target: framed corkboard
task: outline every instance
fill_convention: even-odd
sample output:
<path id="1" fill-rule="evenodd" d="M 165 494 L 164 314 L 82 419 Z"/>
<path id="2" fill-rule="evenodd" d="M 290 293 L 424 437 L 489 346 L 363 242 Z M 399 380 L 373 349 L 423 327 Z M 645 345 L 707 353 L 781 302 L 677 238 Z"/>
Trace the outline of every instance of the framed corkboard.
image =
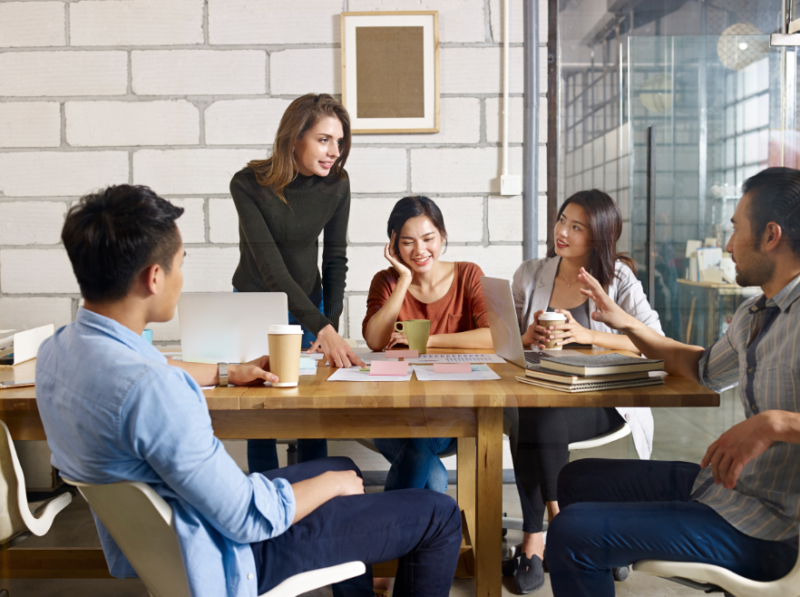
<path id="1" fill-rule="evenodd" d="M 421 11 L 417 12 L 342 12 L 342 85 L 343 103 L 350 115 L 352 132 L 356 134 L 383 133 L 439 133 L 438 11 Z"/>

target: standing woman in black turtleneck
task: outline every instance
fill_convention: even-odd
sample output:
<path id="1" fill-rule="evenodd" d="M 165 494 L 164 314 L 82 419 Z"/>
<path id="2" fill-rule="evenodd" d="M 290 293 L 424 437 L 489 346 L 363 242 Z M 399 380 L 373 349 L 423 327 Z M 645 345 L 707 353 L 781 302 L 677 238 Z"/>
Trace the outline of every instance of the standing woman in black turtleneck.
<path id="1" fill-rule="evenodd" d="M 307 94 L 293 101 L 284 113 L 279 126 L 271 155 L 268 159 L 252 161 L 232 178 L 230 189 L 239 216 L 240 260 L 233 277 L 233 287 L 240 292 L 285 292 L 288 298 L 289 322 L 303 326 L 303 348 L 324 351 L 329 364 L 339 367 L 364 364 L 336 331 L 342 311 L 347 268 L 346 237 L 350 206 L 350 182 L 344 167 L 351 145 L 350 121 L 346 109 L 329 94 Z M 248 462 L 251 473 L 278 468 L 275 440 L 248 440 Z M 298 461 L 305 461 L 327 456 L 326 440 L 298 440 Z M 322 273 L 318 267 L 318 237 L 324 231 Z"/>

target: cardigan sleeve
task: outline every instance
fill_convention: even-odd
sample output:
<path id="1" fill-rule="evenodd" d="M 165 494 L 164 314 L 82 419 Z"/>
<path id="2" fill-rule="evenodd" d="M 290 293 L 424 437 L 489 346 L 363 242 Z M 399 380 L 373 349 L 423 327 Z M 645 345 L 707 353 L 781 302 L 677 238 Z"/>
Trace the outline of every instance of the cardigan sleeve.
<path id="1" fill-rule="evenodd" d="M 614 300 L 621 308 L 658 333 L 664 335 L 658 314 L 651 306 L 643 290 L 642 284 L 635 276 L 630 268 L 621 262 L 617 262 L 617 292 Z"/>
<path id="2" fill-rule="evenodd" d="M 351 203 L 349 185 L 348 181 L 347 190 L 333 216 L 326 225 L 324 229 L 324 235 L 322 261 L 322 282 L 324 290 L 323 298 L 325 315 L 331 322 L 334 328 L 338 330 L 339 319 L 343 310 L 343 303 L 346 274 L 348 270 L 346 253 L 347 245 L 347 230 Z"/>

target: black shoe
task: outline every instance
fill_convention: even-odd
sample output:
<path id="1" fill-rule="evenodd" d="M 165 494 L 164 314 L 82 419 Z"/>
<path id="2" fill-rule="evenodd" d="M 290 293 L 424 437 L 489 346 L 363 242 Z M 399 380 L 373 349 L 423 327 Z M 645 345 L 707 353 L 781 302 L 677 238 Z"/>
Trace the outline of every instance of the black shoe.
<path id="1" fill-rule="evenodd" d="M 524 553 L 520 555 L 519 564 L 515 574 L 515 582 L 517 594 L 526 594 L 540 589 L 544 583 L 544 573 L 542 560 L 536 555 L 529 559 Z"/>
<path id="2" fill-rule="evenodd" d="M 513 577 L 516 571 L 518 566 L 518 562 L 517 558 L 511 558 L 502 561 L 502 575 L 505 577 Z"/>

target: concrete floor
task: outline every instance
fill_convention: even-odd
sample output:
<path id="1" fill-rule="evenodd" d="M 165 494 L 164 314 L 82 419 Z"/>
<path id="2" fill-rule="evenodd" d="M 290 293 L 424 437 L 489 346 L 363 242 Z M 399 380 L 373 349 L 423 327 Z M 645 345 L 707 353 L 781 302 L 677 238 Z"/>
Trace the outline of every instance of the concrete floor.
<path id="1" fill-rule="evenodd" d="M 699 462 L 708 446 L 725 430 L 743 419 L 743 410 L 736 390 L 723 393 L 720 408 L 686 408 L 654 409 L 655 433 L 653 460 L 681 460 Z M 0 580 L 0 588 L 8 588 L 12 597 L 148 597 L 148 593 L 139 580 Z M 79 497 L 59 515 L 51 531 L 45 537 L 28 539 L 19 547 L 92 547 L 100 545 L 88 507 Z M 703 594 L 686 587 L 664 580 L 633 573 L 626 582 L 617 583 L 617 595 L 621 597 L 662 596 L 698 596 Z M 349 455 L 365 470 L 384 470 L 389 467 L 382 457 L 353 442 L 331 441 L 329 447 L 330 455 Z M 636 458 L 632 443 L 629 439 L 596 449 L 573 454 L 573 459 L 587 457 Z M 521 517 L 519 501 L 514 485 L 504 485 L 504 511 L 511 517 Z M 450 593 L 451 597 L 474 596 L 473 580 L 455 579 Z M 244 466 L 246 461 L 244 442 L 226 442 L 226 447 L 239 464 Z M 512 546 L 521 541 L 521 532 L 509 531 L 504 547 Z M 503 596 L 513 595 L 513 578 L 504 578 Z M 309 593 L 307 597 L 331 597 L 331 590 L 327 588 Z M 550 597 L 552 593 L 548 580 L 545 586 L 535 594 L 539 597 Z M 447 492 L 455 497 L 455 486 Z M 455 463 L 451 459 L 448 468 Z M 379 491 L 378 487 L 368 491 Z"/>

